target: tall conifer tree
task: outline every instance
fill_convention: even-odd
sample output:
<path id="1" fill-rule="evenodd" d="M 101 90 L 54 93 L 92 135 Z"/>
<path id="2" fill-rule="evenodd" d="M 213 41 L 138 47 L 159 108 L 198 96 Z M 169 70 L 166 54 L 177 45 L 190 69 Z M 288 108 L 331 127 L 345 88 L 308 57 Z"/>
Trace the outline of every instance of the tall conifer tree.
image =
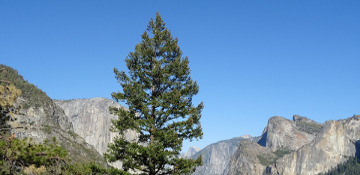
<path id="1" fill-rule="evenodd" d="M 113 131 L 118 132 L 119 136 L 110 144 L 106 156 L 109 161 L 122 160 L 124 170 L 130 170 L 144 174 L 154 175 L 161 174 L 191 174 L 197 166 L 201 165 L 201 158 L 195 160 L 179 157 L 183 140 L 201 139 L 203 134 L 200 123 L 201 113 L 203 106 L 202 102 L 194 107 L 192 103 L 192 97 L 198 93 L 199 88 L 196 82 L 191 79 L 188 57 L 183 57 L 182 52 L 178 45 L 178 39 L 172 37 L 170 32 L 166 27 L 161 17 L 157 12 L 155 20 L 151 19 L 146 30 L 143 34 L 141 43 L 137 44 L 134 52 L 130 52 L 125 60 L 128 69 L 128 73 L 114 69 L 116 77 L 122 88 L 122 92 L 116 92 L 112 93 L 112 97 L 117 101 L 125 102 L 130 110 L 111 108 L 112 113 L 118 115 L 118 119 L 113 121 Z M 130 130 L 136 131 L 139 135 L 136 140 L 130 140 L 125 138 L 125 134 Z"/>

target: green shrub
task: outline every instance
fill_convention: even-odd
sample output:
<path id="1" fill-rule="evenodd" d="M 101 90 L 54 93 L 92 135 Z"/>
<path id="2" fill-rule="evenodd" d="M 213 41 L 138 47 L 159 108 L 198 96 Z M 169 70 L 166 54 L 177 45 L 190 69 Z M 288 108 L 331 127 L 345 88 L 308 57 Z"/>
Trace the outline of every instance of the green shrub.
<path id="1" fill-rule="evenodd" d="M 261 155 L 257 155 L 258 160 L 259 160 L 262 165 L 267 166 L 275 164 L 276 161 L 281 158 L 285 155 L 291 153 L 291 151 L 286 149 L 280 149 L 272 153 L 269 153 Z"/>
<path id="2" fill-rule="evenodd" d="M 272 154 L 266 154 L 262 155 L 257 155 L 258 160 L 259 160 L 262 165 L 267 166 L 274 164 L 275 162 L 276 157 Z"/>

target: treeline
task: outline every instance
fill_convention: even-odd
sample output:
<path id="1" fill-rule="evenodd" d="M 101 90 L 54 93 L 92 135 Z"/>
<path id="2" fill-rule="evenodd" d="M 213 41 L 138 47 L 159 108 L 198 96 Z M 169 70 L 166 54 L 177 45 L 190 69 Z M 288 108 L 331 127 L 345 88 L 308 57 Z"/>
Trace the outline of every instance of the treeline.
<path id="1" fill-rule="evenodd" d="M 126 174 L 123 172 L 111 167 L 105 167 L 93 162 L 83 163 L 77 163 L 70 160 L 67 152 L 65 149 L 58 145 L 55 138 L 51 141 L 46 141 L 41 144 L 34 144 L 31 139 L 20 139 L 13 136 L 7 137 L 1 135 L 0 142 L 0 174 L 17 174 L 40 175 L 60 174 L 65 175 L 91 175 L 93 174 L 110 175 Z"/>
<path id="2" fill-rule="evenodd" d="M 346 161 L 336 166 L 336 167 L 329 171 L 325 173 L 321 173 L 318 175 L 345 175 L 356 174 L 360 174 L 360 158 L 358 157 L 351 157 Z"/>

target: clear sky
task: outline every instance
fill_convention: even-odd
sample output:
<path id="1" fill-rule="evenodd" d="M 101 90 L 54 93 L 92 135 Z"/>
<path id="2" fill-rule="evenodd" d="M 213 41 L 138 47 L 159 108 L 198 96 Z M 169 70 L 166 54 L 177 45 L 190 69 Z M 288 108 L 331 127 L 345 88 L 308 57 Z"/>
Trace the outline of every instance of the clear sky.
<path id="1" fill-rule="evenodd" d="M 269 118 L 276 115 L 291 119 L 293 114 L 305 116 L 319 122 L 350 117 L 355 114 L 360 114 L 360 1 L 309 0 L 305 1 L 192 1 L 126 1 L 60 0 L 56 1 L 42 0 L 0 0 L 0 63 L 16 68 L 24 78 L 44 91 L 53 99 L 63 99 L 104 97 L 111 98 L 110 93 L 121 89 L 114 76 L 113 67 L 126 71 L 124 59 L 141 39 L 141 35 L 145 30 L 148 22 L 158 11 L 174 36 L 179 38 L 179 43 L 184 55 L 189 57 L 192 78 L 197 81 L 200 87 L 200 93 L 194 98 L 196 105 L 202 100 L 205 105 L 201 122 L 204 134 L 203 139 L 192 143 L 184 142 L 184 148 L 193 145 L 202 148 L 211 143 L 247 134 L 260 136 Z"/>

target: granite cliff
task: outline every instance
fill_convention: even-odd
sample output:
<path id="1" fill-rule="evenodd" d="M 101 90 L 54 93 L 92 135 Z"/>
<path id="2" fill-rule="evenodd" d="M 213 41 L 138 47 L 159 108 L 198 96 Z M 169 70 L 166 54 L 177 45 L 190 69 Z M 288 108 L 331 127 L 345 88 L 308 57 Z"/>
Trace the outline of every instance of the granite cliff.
<path id="1" fill-rule="evenodd" d="M 108 142 L 109 144 L 116 135 L 116 134 L 110 131 L 111 124 L 111 120 L 115 119 L 118 117 L 110 114 L 109 109 L 110 106 L 119 107 L 123 107 L 119 104 L 105 98 L 94 98 L 90 99 L 85 99 L 63 100 L 55 100 L 55 103 L 63 109 L 65 113 L 68 117 L 74 128 L 74 132 L 81 136 L 89 144 L 95 147 L 98 152 L 103 155 L 106 151 Z"/>
<path id="2" fill-rule="evenodd" d="M 194 155 L 201 150 L 201 149 L 197 147 L 192 146 L 190 147 L 189 147 L 188 151 L 184 153 L 183 152 L 181 156 L 188 158 L 189 158 Z"/>
<path id="3" fill-rule="evenodd" d="M 338 164 L 344 162 L 349 156 L 357 156 L 359 153 L 360 127 L 360 116 L 354 116 L 345 120 L 331 121 L 327 121 L 322 125 L 304 117 L 294 116 L 292 121 L 279 117 L 270 118 L 267 126 L 258 142 L 245 141 L 241 142 L 236 152 L 231 159 L 223 174 L 273 174 L 286 175 L 290 174 L 303 175 L 310 175 L 325 172 L 336 166 Z"/>
<path id="4" fill-rule="evenodd" d="M 329 121 L 325 122 L 322 129 L 318 135 L 313 139 L 311 143 L 305 145 L 294 152 L 290 154 L 286 155 L 276 163 L 277 166 L 276 171 L 280 174 L 316 174 L 327 171 L 338 164 L 344 162 L 348 157 L 353 156 L 359 156 L 360 124 L 360 116 L 356 116 L 343 120 L 333 121 Z"/>
<path id="5" fill-rule="evenodd" d="M 257 138 L 252 138 L 251 136 L 245 135 L 247 136 L 243 136 L 234 138 L 228 140 L 220 141 L 216 143 L 210 145 L 199 151 L 192 156 L 190 157 L 196 159 L 197 157 L 202 156 L 203 164 L 202 166 L 196 168 L 196 171 L 192 174 L 197 175 L 204 175 L 202 174 L 215 175 L 222 174 L 229 162 L 231 157 L 236 151 L 240 142 L 243 140 L 253 140 Z"/>
<path id="6" fill-rule="evenodd" d="M 113 132 L 109 132 L 112 125 L 112 120 L 117 119 L 117 116 L 110 114 L 109 107 L 124 108 L 119 104 L 106 98 L 98 97 L 99 98 L 84 99 L 62 100 L 56 100 L 55 103 L 60 106 L 68 117 L 74 128 L 74 132 L 81 136 L 81 137 L 85 139 L 85 142 L 91 145 L 102 155 L 106 152 L 108 143 L 113 141 L 113 139 L 117 134 Z M 129 131 L 126 136 L 127 138 L 132 139 L 137 138 L 137 133 Z M 112 164 L 113 167 L 121 168 L 122 166 L 119 161 Z"/>

